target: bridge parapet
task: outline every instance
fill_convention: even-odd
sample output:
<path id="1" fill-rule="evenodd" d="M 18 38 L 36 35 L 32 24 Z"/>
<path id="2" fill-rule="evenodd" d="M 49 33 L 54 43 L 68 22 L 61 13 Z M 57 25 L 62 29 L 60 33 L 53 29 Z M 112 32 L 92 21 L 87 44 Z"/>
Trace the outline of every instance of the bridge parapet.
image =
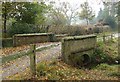
<path id="1" fill-rule="evenodd" d="M 52 33 L 33 33 L 29 34 L 15 34 L 13 37 L 13 44 L 14 46 L 18 46 L 23 45 L 36 43 L 47 42 L 55 41 L 55 35 Z"/>

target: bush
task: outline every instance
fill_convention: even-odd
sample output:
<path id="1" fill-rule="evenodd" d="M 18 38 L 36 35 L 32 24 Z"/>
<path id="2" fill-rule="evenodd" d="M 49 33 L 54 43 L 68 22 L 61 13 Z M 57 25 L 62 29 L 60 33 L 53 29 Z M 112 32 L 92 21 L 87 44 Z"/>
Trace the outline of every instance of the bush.
<path id="1" fill-rule="evenodd" d="M 57 34 L 62 34 L 75 35 L 80 35 L 85 34 L 85 28 L 82 28 L 82 26 L 52 26 L 54 27 L 50 27 L 48 31 L 49 32 L 51 32 Z"/>
<path id="2" fill-rule="evenodd" d="M 37 33 L 42 32 L 40 28 L 38 28 L 40 27 L 32 24 L 22 23 L 14 23 L 8 28 L 7 32 L 8 30 L 8 35 L 11 36 L 15 35 L 13 34 L 18 34 L 31 33 Z"/>
<path id="3" fill-rule="evenodd" d="M 94 33 L 100 33 L 100 29 L 97 27 L 95 28 L 94 29 Z"/>
<path id="4" fill-rule="evenodd" d="M 92 62 L 99 63 L 109 63 L 113 62 L 113 60 L 109 55 L 104 52 L 102 48 L 96 48 L 92 57 Z"/>
<path id="5" fill-rule="evenodd" d="M 0 39 L 0 40 L 2 43 L 2 47 L 12 47 L 13 45 L 13 39 L 11 38 L 4 38 Z"/>
<path id="6" fill-rule="evenodd" d="M 110 26 L 107 25 L 103 26 L 96 25 L 93 29 L 94 33 L 97 33 L 108 32 L 110 31 Z"/>
<path id="7" fill-rule="evenodd" d="M 96 48 L 93 55 L 93 58 L 92 58 L 94 62 L 100 62 L 98 63 L 105 62 L 103 63 L 115 64 L 113 63 L 119 64 L 120 60 L 120 56 L 118 56 L 118 39 L 115 39 L 114 37 L 113 41 L 108 42 L 104 43 L 103 41 L 98 41 L 96 44 Z"/>
<path id="8" fill-rule="evenodd" d="M 48 65 L 43 62 L 42 62 L 38 64 L 37 67 L 37 75 L 40 76 L 45 76 L 47 71 L 48 66 L 47 68 L 47 66 Z"/>
<path id="9" fill-rule="evenodd" d="M 29 24 L 23 23 L 25 24 L 18 23 L 14 23 L 9 27 L 8 32 L 8 34 L 11 36 L 15 35 L 13 34 L 18 34 L 27 33 L 31 32 L 31 30 L 29 26 L 27 25 Z"/>
<path id="10" fill-rule="evenodd" d="M 49 32 L 51 32 L 57 34 L 66 34 L 75 36 L 76 35 L 83 35 L 87 34 L 100 33 L 104 31 L 109 31 L 108 28 L 109 30 L 109 26 L 100 26 L 86 25 L 79 25 L 77 26 L 51 26 L 48 31 Z"/>

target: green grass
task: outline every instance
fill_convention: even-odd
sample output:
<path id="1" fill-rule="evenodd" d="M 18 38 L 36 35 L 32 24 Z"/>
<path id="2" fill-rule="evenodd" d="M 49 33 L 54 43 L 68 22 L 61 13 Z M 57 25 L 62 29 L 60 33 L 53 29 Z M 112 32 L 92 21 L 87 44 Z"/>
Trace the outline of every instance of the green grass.
<path id="1" fill-rule="evenodd" d="M 120 72 L 111 72 L 113 73 L 109 73 L 108 76 L 116 76 L 120 78 Z"/>
<path id="2" fill-rule="evenodd" d="M 105 63 L 102 63 L 98 65 L 93 69 L 104 70 L 106 71 L 106 75 L 110 77 L 120 77 L 120 73 L 118 69 L 119 69 L 120 65 L 116 65 L 114 64 L 110 65 Z"/>

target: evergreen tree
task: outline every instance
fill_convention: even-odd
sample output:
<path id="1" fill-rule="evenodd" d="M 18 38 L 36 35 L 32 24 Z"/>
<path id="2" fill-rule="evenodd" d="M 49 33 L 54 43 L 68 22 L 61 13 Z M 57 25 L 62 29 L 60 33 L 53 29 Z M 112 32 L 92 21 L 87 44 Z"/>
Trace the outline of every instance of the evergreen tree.
<path id="1" fill-rule="evenodd" d="M 94 15 L 92 8 L 89 6 L 88 2 L 83 2 L 85 3 L 81 4 L 82 11 L 81 12 L 79 16 L 80 16 L 80 19 L 85 19 L 87 23 L 88 26 L 89 21 L 93 19 L 95 17 L 95 13 Z"/>

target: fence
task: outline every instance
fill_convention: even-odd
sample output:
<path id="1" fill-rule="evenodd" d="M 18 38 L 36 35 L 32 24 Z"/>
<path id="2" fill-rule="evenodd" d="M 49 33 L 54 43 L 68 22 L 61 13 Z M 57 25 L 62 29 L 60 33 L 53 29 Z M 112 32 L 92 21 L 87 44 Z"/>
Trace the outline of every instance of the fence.
<path id="1" fill-rule="evenodd" d="M 109 41 L 113 41 L 114 38 L 118 36 L 115 35 L 115 33 L 110 33 L 112 34 L 101 34 L 97 35 L 97 41 L 103 41 L 105 43 Z"/>

